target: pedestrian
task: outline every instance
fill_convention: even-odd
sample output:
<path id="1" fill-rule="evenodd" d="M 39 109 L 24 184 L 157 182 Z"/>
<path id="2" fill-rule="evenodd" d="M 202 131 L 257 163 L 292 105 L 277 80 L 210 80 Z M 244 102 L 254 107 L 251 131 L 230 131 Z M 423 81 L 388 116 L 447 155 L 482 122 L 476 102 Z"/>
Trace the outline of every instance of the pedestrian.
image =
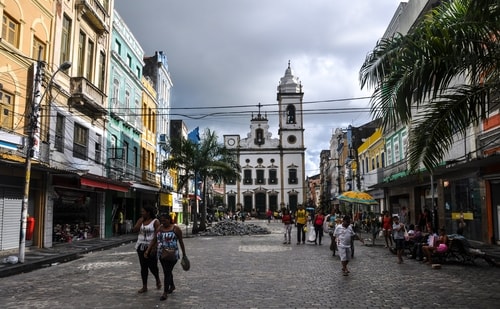
<path id="1" fill-rule="evenodd" d="M 405 227 L 404 223 L 400 222 L 400 221 L 398 216 L 394 216 L 393 219 L 393 226 L 392 226 L 394 241 L 395 241 L 397 257 L 398 257 L 398 262 L 396 263 L 400 264 L 404 262 L 402 257 L 404 249 L 405 236 L 404 238 Z"/>
<path id="2" fill-rule="evenodd" d="M 306 235 L 305 234 L 304 227 L 306 226 L 307 222 L 307 213 L 302 204 L 298 205 L 298 208 L 295 213 L 295 225 L 297 229 L 297 245 L 301 245 L 300 244 L 302 240 L 302 244 L 305 244 Z"/>
<path id="3" fill-rule="evenodd" d="M 164 291 L 160 299 L 162 301 L 167 299 L 168 295 L 175 290 L 175 286 L 173 276 L 173 269 L 180 257 L 179 254 L 179 245 L 182 250 L 182 256 L 185 257 L 186 253 L 181 230 L 177 225 L 173 224 L 170 216 L 166 213 L 162 213 L 160 216 L 160 223 L 148 248 L 145 253 L 145 257 L 149 256 L 152 248 L 157 248 L 157 254 L 160 259 L 164 275 Z M 175 251 L 173 259 L 167 258 L 162 258 L 162 253 L 170 251 L 169 249 Z"/>
<path id="4" fill-rule="evenodd" d="M 122 233 L 123 226 L 124 220 L 124 215 L 122 207 L 120 206 L 115 214 L 114 221 L 114 225 L 115 235 L 121 235 Z"/>
<path id="5" fill-rule="evenodd" d="M 377 237 L 380 231 L 380 228 L 381 224 L 379 219 L 379 215 L 374 215 L 371 219 L 370 225 L 372 234 L 372 244 L 374 247 L 376 238 Z"/>
<path id="6" fill-rule="evenodd" d="M 406 206 L 402 206 L 402 207 L 398 214 L 399 222 L 405 225 L 405 229 L 409 223 L 408 222 L 409 218 L 409 214 Z"/>
<path id="7" fill-rule="evenodd" d="M 385 244 L 385 248 L 389 248 L 389 241 L 390 243 L 390 247 L 394 246 L 393 245 L 392 236 L 392 219 L 388 211 L 384 211 L 384 214 L 382 218 L 382 229 L 386 245 Z"/>
<path id="8" fill-rule="evenodd" d="M 319 209 L 314 218 L 314 225 L 315 237 L 314 242 L 317 246 L 319 240 L 319 245 L 322 245 L 323 231 L 323 225 L 325 217 L 322 209 Z"/>
<path id="9" fill-rule="evenodd" d="M 284 233 L 284 243 L 282 244 L 291 244 L 291 235 L 292 225 L 293 221 L 289 210 L 287 209 L 283 211 L 282 220 L 285 228 Z"/>
<path id="10" fill-rule="evenodd" d="M 268 220 L 268 224 L 272 222 L 271 221 L 273 218 L 273 211 L 270 209 L 268 209 L 266 213 L 267 218 Z"/>
<path id="11" fill-rule="evenodd" d="M 324 231 L 326 234 L 327 232 L 330 237 L 331 241 L 330 245 L 330 249 L 333 253 L 332 256 L 335 256 L 335 252 L 337 248 L 336 245 L 335 239 L 333 236 L 334 231 L 336 226 L 336 215 L 335 210 L 333 207 L 330 214 L 326 216 L 325 220 L 326 226 L 324 227 Z"/>
<path id="12" fill-rule="evenodd" d="M 336 227 L 334 232 L 334 236 L 336 240 L 339 254 L 341 260 L 342 268 L 342 275 L 347 276 L 350 271 L 347 267 L 349 261 L 351 257 L 351 241 L 355 238 L 360 240 L 364 245 L 364 242 L 354 231 L 350 222 L 351 221 L 350 217 L 346 215 L 343 219 L 341 224 Z"/>
<path id="13" fill-rule="evenodd" d="M 161 289 L 161 281 L 159 276 L 158 259 L 156 254 L 151 254 L 149 257 L 144 254 L 148 248 L 154 236 L 156 230 L 160 225 L 160 221 L 156 219 L 154 206 L 146 205 L 141 208 L 141 216 L 137 221 L 132 230 L 134 232 L 138 232 L 138 238 L 135 247 L 140 263 L 140 270 L 142 282 L 142 288 L 137 292 L 140 293 L 148 292 L 148 274 L 150 270 L 156 280 L 156 285 L 157 289 Z"/>

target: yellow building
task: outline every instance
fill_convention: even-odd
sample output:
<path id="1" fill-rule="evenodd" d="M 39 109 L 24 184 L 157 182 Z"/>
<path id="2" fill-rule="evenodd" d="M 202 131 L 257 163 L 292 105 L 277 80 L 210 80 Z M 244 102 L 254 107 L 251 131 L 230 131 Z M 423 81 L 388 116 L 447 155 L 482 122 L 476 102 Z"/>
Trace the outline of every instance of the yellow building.
<path id="1" fill-rule="evenodd" d="M 141 137 L 141 159 L 142 179 L 143 183 L 160 188 L 160 180 L 159 176 L 156 172 L 157 168 L 156 163 L 156 131 L 157 125 L 156 123 L 157 111 L 156 92 L 151 80 L 143 76 L 141 81 L 143 86 L 142 101 L 142 112 L 143 129 Z"/>

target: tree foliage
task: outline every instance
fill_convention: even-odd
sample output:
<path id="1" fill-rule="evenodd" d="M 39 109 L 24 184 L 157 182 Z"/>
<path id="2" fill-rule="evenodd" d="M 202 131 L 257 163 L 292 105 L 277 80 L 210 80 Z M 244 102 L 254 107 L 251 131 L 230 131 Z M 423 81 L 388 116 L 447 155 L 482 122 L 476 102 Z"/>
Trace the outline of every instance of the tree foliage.
<path id="1" fill-rule="evenodd" d="M 171 150 L 170 157 L 162 163 L 163 169 L 175 169 L 179 170 L 178 183 L 178 189 L 181 190 L 188 187 L 190 181 L 204 181 L 206 185 L 208 178 L 215 182 L 225 182 L 231 179 L 237 179 L 241 169 L 233 152 L 232 152 L 222 145 L 218 143 L 218 138 L 214 131 L 206 129 L 199 144 L 184 138 L 170 140 Z M 201 213 L 200 230 L 206 230 L 206 201 L 202 204 Z M 195 219 L 193 230 L 198 230 L 197 223 Z"/>
<path id="2" fill-rule="evenodd" d="M 416 171 L 422 163 L 430 172 L 442 161 L 455 140 L 456 134 L 464 134 L 469 126 L 478 124 L 488 116 L 488 112 L 497 104 L 497 94 L 499 83 L 499 44 L 500 16 L 499 1 L 467 0 L 451 0 L 445 2 L 431 11 L 422 19 L 405 35 L 397 34 L 392 37 L 381 39 L 373 50 L 367 56 L 360 70 L 361 88 L 373 88 L 372 105 L 372 113 L 375 118 L 381 118 L 383 129 L 393 129 L 400 125 L 409 125 L 410 129 L 408 151 L 410 171 Z"/>

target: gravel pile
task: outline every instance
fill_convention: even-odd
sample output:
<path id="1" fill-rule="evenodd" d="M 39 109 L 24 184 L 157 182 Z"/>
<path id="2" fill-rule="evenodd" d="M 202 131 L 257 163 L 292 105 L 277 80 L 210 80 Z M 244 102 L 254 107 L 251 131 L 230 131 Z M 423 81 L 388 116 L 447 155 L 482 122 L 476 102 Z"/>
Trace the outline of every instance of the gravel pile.
<path id="1" fill-rule="evenodd" d="M 236 221 L 228 220 L 224 220 L 213 225 L 210 229 L 205 232 L 200 233 L 201 236 L 225 236 L 244 235 L 267 234 L 272 233 L 267 229 L 263 227 L 250 223 L 244 223 Z"/>

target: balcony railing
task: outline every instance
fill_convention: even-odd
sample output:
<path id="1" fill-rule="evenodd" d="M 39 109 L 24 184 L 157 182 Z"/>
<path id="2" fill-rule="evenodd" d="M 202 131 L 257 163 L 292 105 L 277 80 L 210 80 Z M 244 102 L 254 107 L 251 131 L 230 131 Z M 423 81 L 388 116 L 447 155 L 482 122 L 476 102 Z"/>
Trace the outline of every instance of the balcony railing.
<path id="1" fill-rule="evenodd" d="M 142 181 L 146 182 L 147 183 L 155 185 L 159 185 L 160 183 L 159 179 L 159 175 L 156 174 L 150 171 L 144 170 L 142 173 Z"/>
<path id="2" fill-rule="evenodd" d="M 110 19 L 108 14 L 105 9 L 98 0 L 79 0 L 76 4 L 77 9 L 79 9 L 82 15 L 97 31 L 100 34 L 109 33 L 109 28 L 108 24 Z"/>
<path id="3" fill-rule="evenodd" d="M 70 91 L 71 95 L 69 99 L 71 106 L 88 114 L 93 117 L 107 115 L 106 104 L 106 97 L 104 93 L 94 85 L 90 81 L 83 77 L 72 77 L 70 83 Z"/>

